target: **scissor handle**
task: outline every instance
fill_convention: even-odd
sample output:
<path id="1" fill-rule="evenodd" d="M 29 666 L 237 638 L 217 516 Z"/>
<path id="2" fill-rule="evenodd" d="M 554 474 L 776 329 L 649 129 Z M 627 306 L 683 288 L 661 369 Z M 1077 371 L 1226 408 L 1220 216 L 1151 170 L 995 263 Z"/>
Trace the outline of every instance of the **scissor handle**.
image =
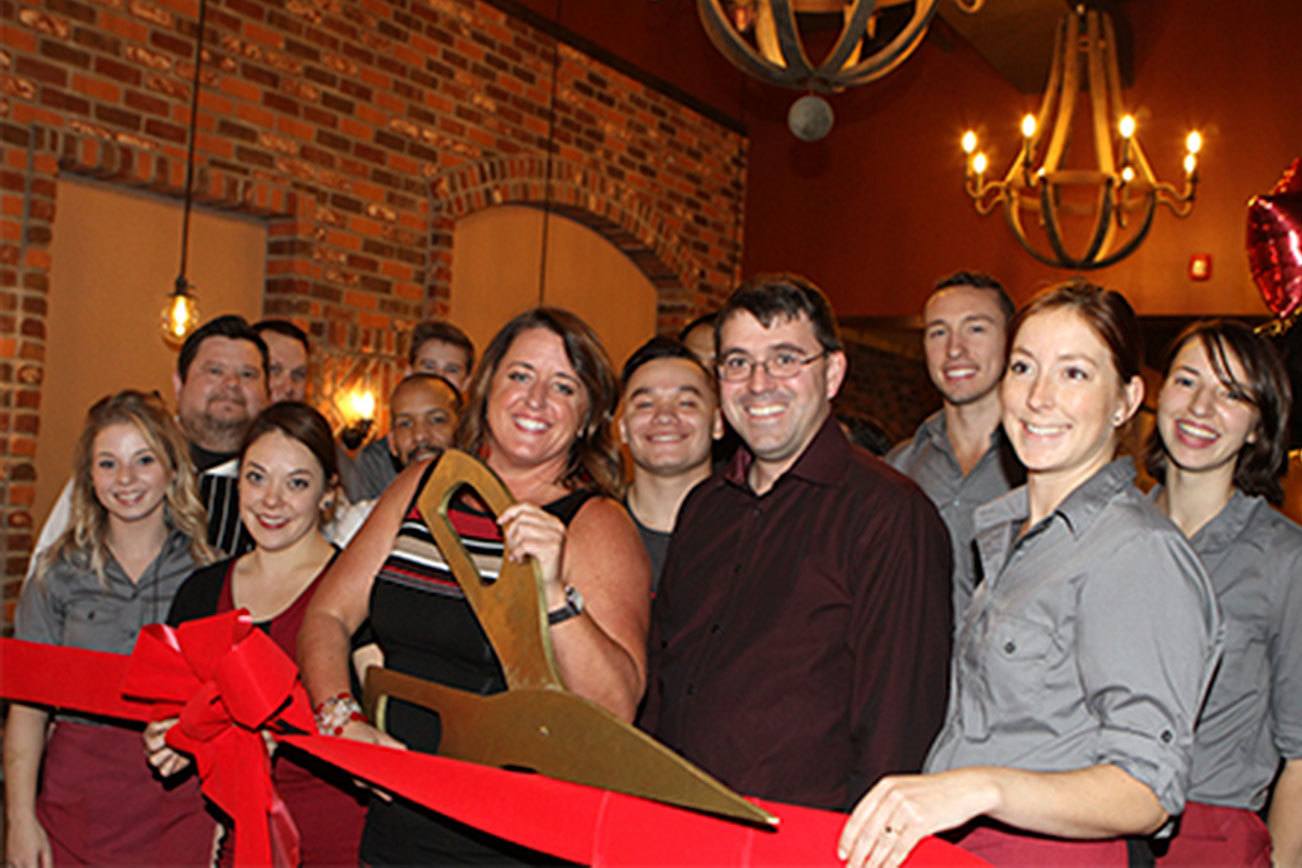
<path id="1" fill-rule="evenodd" d="M 445 560 L 462 589 L 497 656 L 509 688 L 564 688 L 558 675 L 545 617 L 545 600 L 538 563 L 532 556 L 518 563 L 503 557 L 498 579 L 490 584 L 484 580 L 447 516 L 450 500 L 465 485 L 479 496 L 496 517 L 515 502 L 501 479 L 489 467 L 463 451 L 449 449 L 443 453 L 418 498 L 418 507 Z"/>

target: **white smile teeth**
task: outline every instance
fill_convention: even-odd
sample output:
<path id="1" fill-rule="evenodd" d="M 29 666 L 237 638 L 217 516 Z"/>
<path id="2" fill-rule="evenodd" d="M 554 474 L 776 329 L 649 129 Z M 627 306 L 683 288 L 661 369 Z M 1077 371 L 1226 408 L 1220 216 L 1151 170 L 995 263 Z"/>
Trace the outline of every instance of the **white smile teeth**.
<path id="1" fill-rule="evenodd" d="M 1219 435 L 1204 428 L 1196 427 L 1184 422 L 1177 422 L 1177 428 L 1181 433 L 1193 438 L 1210 442 L 1218 439 Z"/>
<path id="2" fill-rule="evenodd" d="M 521 418 L 515 419 L 517 426 L 529 431 L 539 432 L 545 430 L 547 426 L 545 423 L 536 420 Z"/>
<path id="3" fill-rule="evenodd" d="M 1030 433 L 1037 436 L 1053 436 L 1061 433 L 1066 430 L 1066 426 L 1051 426 L 1035 425 L 1031 423 L 1024 423 L 1025 429 Z"/>
<path id="4" fill-rule="evenodd" d="M 767 405 L 763 406 L 754 406 L 747 408 L 747 413 L 752 416 L 767 417 L 775 415 L 782 412 L 784 408 L 780 405 Z"/>

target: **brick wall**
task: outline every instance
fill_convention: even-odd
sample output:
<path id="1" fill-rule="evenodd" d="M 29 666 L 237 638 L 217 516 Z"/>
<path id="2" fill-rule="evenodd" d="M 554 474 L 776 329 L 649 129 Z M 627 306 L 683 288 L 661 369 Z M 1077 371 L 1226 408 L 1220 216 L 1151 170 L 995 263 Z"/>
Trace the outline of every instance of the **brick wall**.
<path id="1" fill-rule="evenodd" d="M 659 288 L 659 328 L 670 331 L 722 296 L 738 275 L 747 145 L 744 135 L 479 0 L 209 0 L 199 115 L 197 192 L 201 202 L 262 218 L 269 225 L 264 313 L 293 318 L 317 341 L 315 381 L 322 396 L 360 369 L 393 375 L 413 322 L 447 310 L 454 223 L 459 217 L 494 204 L 550 205 L 597 230 L 627 253 Z M 56 180 L 66 172 L 178 198 L 182 192 L 198 0 L 0 0 L 0 142 L 0 559 L 5 603 L 0 625 L 9 625 L 13 599 L 32 542 L 35 438 L 39 435 L 50 242 L 57 225 Z"/>

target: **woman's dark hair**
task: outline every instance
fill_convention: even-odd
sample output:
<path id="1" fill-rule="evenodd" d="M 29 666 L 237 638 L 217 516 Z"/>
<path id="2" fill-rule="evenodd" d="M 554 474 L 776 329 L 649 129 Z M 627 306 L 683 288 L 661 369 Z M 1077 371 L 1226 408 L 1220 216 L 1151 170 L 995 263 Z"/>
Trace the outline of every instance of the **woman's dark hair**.
<path id="1" fill-rule="evenodd" d="M 272 431 L 277 431 L 303 444 L 319 462 L 328 488 L 336 482 L 338 473 L 335 443 L 330 426 L 322 414 L 308 404 L 296 401 L 282 401 L 267 406 L 254 420 L 241 445 L 239 455 L 241 463 L 249 447 L 263 435 Z"/>
<path id="2" fill-rule="evenodd" d="M 479 455 L 487 439 L 487 405 L 493 379 L 502 360 L 517 336 L 526 331 L 539 328 L 552 332 L 562 339 L 566 354 L 586 392 L 588 406 L 570 450 L 568 465 L 559 483 L 572 490 L 590 484 L 609 496 L 620 498 L 625 487 L 622 456 L 616 444 L 612 422 L 619 395 L 615 374 L 607 352 L 590 326 L 572 312 L 552 307 L 538 307 L 520 314 L 507 323 L 491 340 L 469 384 L 466 409 L 460 416 L 455 438 L 458 448 Z"/>
<path id="3" fill-rule="evenodd" d="M 1164 363 L 1164 376 L 1169 376 L 1175 359 L 1186 344 L 1195 339 L 1200 342 L 1220 383 L 1234 394 L 1242 395 L 1257 411 L 1258 417 L 1251 442 L 1245 442 L 1235 460 L 1234 485 L 1246 494 L 1258 495 L 1277 505 L 1283 501 L 1282 478 L 1287 470 L 1288 424 L 1292 401 L 1291 386 L 1282 361 L 1271 343 L 1243 323 L 1232 320 L 1204 320 L 1186 327 L 1169 346 Z M 1159 431 L 1155 426 L 1145 446 L 1144 459 L 1146 468 L 1153 477 L 1164 482 L 1168 455 Z M 1233 376 L 1231 360 L 1238 361 L 1245 375 L 1242 383 Z"/>

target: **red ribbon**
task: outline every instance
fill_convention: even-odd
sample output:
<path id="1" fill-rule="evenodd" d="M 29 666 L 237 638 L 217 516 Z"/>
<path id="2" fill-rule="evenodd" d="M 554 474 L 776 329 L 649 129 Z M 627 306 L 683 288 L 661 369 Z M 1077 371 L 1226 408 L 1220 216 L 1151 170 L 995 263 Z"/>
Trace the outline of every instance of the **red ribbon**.
<path id="1" fill-rule="evenodd" d="M 300 838 L 289 811 L 272 786 L 269 755 L 260 730 L 267 729 L 283 733 L 288 725 L 306 733 L 315 729 L 308 698 L 298 681 L 295 665 L 265 633 L 256 629 L 246 611 L 240 610 L 186 623 L 175 629 L 161 625 L 147 625 L 139 635 L 120 691 L 127 697 L 153 703 L 152 719 L 180 718 L 165 736 L 170 747 L 194 757 L 204 794 L 231 817 L 237 830 L 234 856 L 237 864 L 265 863 L 269 853 L 273 865 L 298 866 Z"/>
<path id="2" fill-rule="evenodd" d="M 272 729 L 276 737 L 379 787 L 493 835 L 568 860 L 606 866 L 657 864 L 816 865 L 839 866 L 835 849 L 844 814 L 755 800 L 782 819 L 779 830 L 767 830 L 605 790 L 433 756 L 290 730 L 313 733 L 316 729 L 293 662 L 240 611 L 189 622 L 176 629 L 153 624 L 142 631 L 132 657 L 0 639 L 0 697 L 138 721 L 180 717 L 166 738 L 169 744 L 194 756 L 205 794 L 234 819 L 236 827 L 236 864 L 298 864 L 297 833 L 270 780 L 270 765 L 259 729 Z M 904 863 L 912 868 L 987 865 L 983 860 L 935 838 L 926 838 Z"/>

